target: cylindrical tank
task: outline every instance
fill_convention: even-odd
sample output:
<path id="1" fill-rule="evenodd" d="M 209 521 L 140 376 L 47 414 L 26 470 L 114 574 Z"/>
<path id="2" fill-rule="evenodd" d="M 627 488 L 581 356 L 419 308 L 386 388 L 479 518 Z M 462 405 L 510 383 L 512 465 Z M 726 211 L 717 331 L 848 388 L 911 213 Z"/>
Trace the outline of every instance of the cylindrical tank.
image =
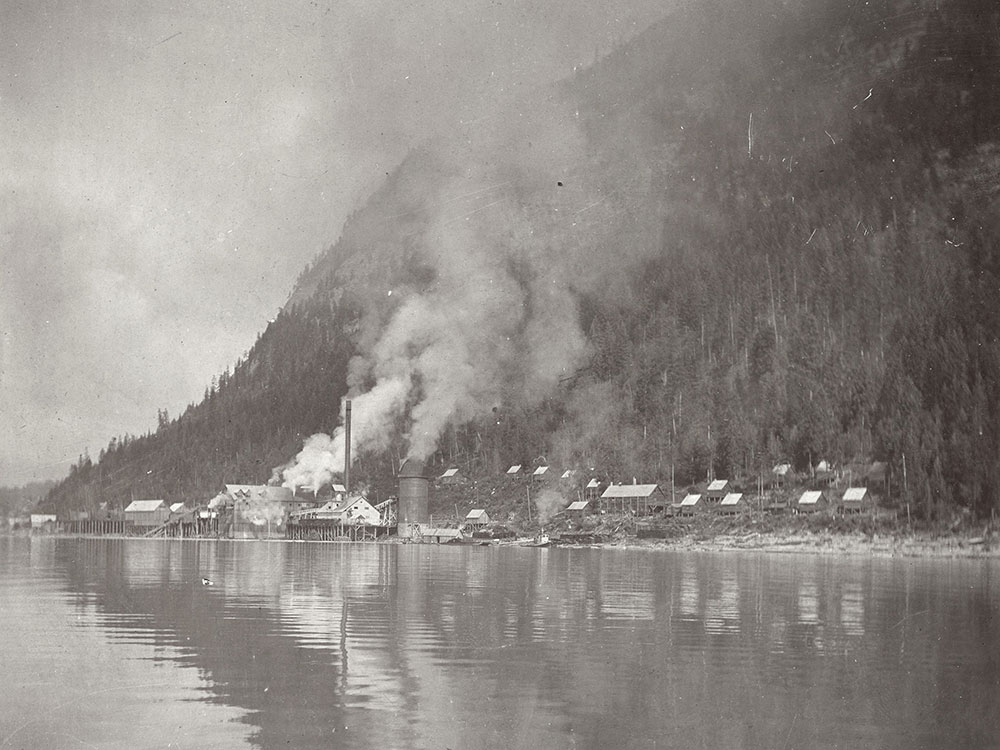
<path id="1" fill-rule="evenodd" d="M 423 462 L 417 459 L 407 458 L 400 469 L 399 478 L 399 495 L 397 519 L 397 534 L 402 537 L 411 537 L 418 534 L 419 530 L 414 528 L 415 525 L 427 524 L 429 519 L 428 503 L 430 482 L 426 474 Z"/>

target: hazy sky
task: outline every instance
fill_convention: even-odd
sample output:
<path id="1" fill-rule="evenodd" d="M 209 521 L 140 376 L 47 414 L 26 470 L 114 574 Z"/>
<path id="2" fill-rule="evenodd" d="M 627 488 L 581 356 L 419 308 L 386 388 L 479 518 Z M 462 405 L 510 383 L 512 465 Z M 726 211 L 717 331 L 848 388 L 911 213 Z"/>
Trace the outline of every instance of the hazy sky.
<path id="1" fill-rule="evenodd" d="M 7 0 L 0 9 L 0 377 L 0 486 L 60 476 L 85 448 L 94 456 L 115 435 L 153 429 L 160 407 L 175 415 L 201 397 L 212 376 L 235 362 L 284 303 L 302 266 L 336 239 L 346 215 L 361 203 L 412 144 L 491 112 L 521 91 L 565 76 L 662 17 L 670 3 L 660 0 L 444 0 L 404 3 L 381 0 L 283 0 L 279 2 L 68 2 L 64 0 Z"/>

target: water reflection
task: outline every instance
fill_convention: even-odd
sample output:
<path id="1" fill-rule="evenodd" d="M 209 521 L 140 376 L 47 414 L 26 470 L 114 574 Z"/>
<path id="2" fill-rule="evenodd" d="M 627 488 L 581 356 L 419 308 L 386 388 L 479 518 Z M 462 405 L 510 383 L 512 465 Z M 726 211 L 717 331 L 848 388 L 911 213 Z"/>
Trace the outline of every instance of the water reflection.
<path id="1" fill-rule="evenodd" d="M 1000 669 L 994 647 L 1000 634 L 1000 594 L 992 568 L 970 564 L 854 561 L 778 555 L 700 555 L 663 552 L 457 547 L 83 540 L 56 540 L 43 545 L 0 544 L 3 570 L 31 570 L 3 590 L 30 603 L 28 579 L 47 580 L 74 614 L 74 627 L 103 639 L 111 653 L 127 653 L 134 667 L 191 674 L 197 705 L 232 708 L 257 747 L 645 747 L 653 744 L 747 747 L 957 746 L 995 737 Z M 969 697 L 975 712 L 955 698 L 941 699 L 935 684 Z M 159 699 L 136 691 L 136 701 Z"/>

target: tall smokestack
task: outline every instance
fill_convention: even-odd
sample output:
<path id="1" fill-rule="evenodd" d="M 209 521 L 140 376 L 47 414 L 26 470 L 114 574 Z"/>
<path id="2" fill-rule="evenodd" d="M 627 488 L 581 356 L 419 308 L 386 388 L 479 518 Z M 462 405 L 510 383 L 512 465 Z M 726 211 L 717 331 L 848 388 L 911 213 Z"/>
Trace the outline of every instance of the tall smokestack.
<path id="1" fill-rule="evenodd" d="M 345 407 L 345 447 L 344 454 L 345 458 L 344 475 L 344 487 L 348 493 L 350 489 L 351 440 L 351 408 L 352 410 L 351 400 L 347 400 Z"/>

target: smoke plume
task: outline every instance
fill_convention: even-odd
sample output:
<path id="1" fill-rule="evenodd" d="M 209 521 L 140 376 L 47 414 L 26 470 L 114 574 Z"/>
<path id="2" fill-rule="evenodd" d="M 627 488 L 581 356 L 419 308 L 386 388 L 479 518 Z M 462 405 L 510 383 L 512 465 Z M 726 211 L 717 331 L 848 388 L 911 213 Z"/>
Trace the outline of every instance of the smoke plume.
<path id="1" fill-rule="evenodd" d="M 551 394 L 561 379 L 573 374 L 586 356 L 586 338 L 579 325 L 578 290 L 590 277 L 578 271 L 590 249 L 581 239 L 584 209 L 589 219 L 605 210 L 599 194 L 580 177 L 570 192 L 561 192 L 564 182 L 553 177 L 571 172 L 569 165 L 581 163 L 578 131 L 553 117 L 544 126 L 532 122 L 528 144 L 543 151 L 507 159 L 504 164 L 472 171 L 460 157 L 445 158 L 419 173 L 426 178 L 400 188 L 424 218 L 412 235 L 399 238 L 401 254 L 411 251 L 410 265 L 422 271 L 390 288 L 377 289 L 377 274 L 365 273 L 368 300 L 358 336 L 358 354 L 349 365 L 349 397 L 353 402 L 352 455 L 385 449 L 402 433 L 408 457 L 425 460 L 433 454 L 446 427 L 484 416 L 495 406 L 514 403 L 529 407 Z M 344 454 L 343 428 L 337 428 L 332 437 L 312 436 L 294 464 L 283 472 L 285 486 L 299 480 L 312 487 L 342 470 Z M 540 182 L 551 186 L 552 203 L 543 210 L 521 199 L 538 193 Z"/>
<path id="2" fill-rule="evenodd" d="M 538 522 L 543 525 L 547 523 L 553 516 L 562 510 L 568 505 L 568 501 L 557 491 L 550 489 L 544 489 L 534 496 L 534 503 L 537 513 Z"/>

